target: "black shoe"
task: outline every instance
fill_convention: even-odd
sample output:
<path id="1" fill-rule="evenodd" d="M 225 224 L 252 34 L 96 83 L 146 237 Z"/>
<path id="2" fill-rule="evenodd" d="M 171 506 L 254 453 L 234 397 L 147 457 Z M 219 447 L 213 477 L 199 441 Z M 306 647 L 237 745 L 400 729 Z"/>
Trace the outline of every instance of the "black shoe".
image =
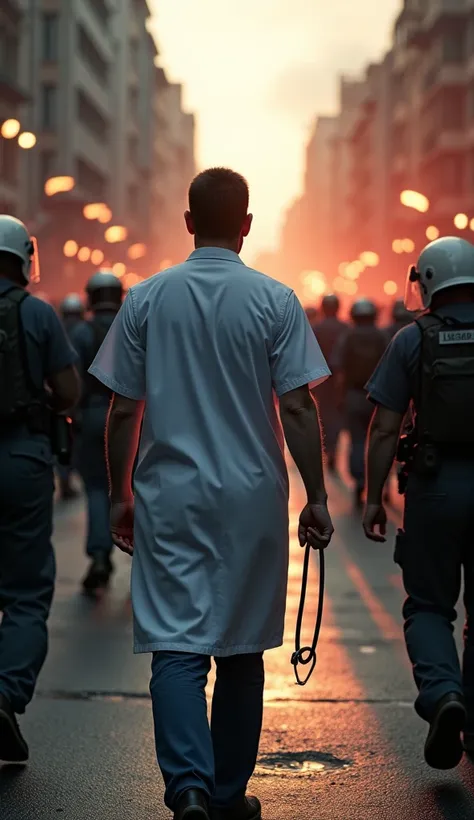
<path id="1" fill-rule="evenodd" d="M 221 808 L 217 808 L 211 809 L 211 820 L 261 820 L 261 805 L 259 800 L 255 797 L 249 796 L 233 806 L 225 809 Z"/>
<path id="2" fill-rule="evenodd" d="M 209 820 L 209 801 L 206 793 L 198 789 L 190 789 L 185 791 L 178 797 L 174 813 L 174 820 Z"/>
<path id="3" fill-rule="evenodd" d="M 0 761 L 11 763 L 26 763 L 29 756 L 29 752 L 27 744 L 22 735 L 13 710 L 9 702 L 4 696 L 0 694 Z"/>
<path id="4" fill-rule="evenodd" d="M 107 554 L 97 554 L 92 560 L 88 571 L 82 582 L 83 588 L 86 592 L 92 592 L 102 588 L 107 587 L 111 575 L 113 571 L 113 567 L 110 559 Z"/>
<path id="5" fill-rule="evenodd" d="M 465 725 L 467 714 L 462 696 L 456 693 L 451 693 L 443 697 L 439 703 L 432 721 L 425 746 L 425 759 L 428 765 L 433 768 L 443 770 L 455 768 L 461 761 L 463 754 L 463 746 L 461 740 L 461 734 Z"/>

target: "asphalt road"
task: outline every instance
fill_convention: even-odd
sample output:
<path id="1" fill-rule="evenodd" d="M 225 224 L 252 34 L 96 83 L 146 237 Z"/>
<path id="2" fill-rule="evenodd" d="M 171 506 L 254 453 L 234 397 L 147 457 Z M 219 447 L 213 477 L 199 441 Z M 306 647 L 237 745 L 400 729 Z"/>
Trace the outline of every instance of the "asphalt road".
<path id="1" fill-rule="evenodd" d="M 331 481 L 330 494 L 337 534 L 327 556 L 327 599 L 316 673 L 306 688 L 296 687 L 290 662 L 303 556 L 295 541 L 292 546 L 286 645 L 267 655 L 266 713 L 259 764 L 251 789 L 263 799 L 265 820 L 368 820 L 461 820 L 474 817 L 474 768 L 465 760 L 455 773 L 434 773 L 423 764 L 422 751 L 426 728 L 413 712 L 414 688 L 403 645 L 400 615 L 402 592 L 391 543 L 382 547 L 365 541 L 352 511 L 348 490 L 344 481 Z M 84 519 L 82 500 L 57 508 L 55 537 L 58 559 L 58 585 L 51 621 L 50 653 L 39 683 L 37 695 L 21 724 L 31 746 L 31 761 L 27 768 L 0 767 L 0 820 L 96 820 L 155 820 L 169 815 L 162 805 L 162 783 L 154 758 L 151 711 L 148 693 L 149 656 L 134 657 L 131 650 L 132 628 L 128 593 L 129 559 L 119 554 L 112 588 L 100 601 L 92 602 L 79 593 L 79 582 L 85 566 L 82 550 Z M 317 570 L 314 564 L 305 633 L 310 641 L 317 596 Z M 298 480 L 293 476 L 291 531 L 294 535 L 302 495 Z M 392 517 L 395 526 L 400 511 L 393 510 Z"/>

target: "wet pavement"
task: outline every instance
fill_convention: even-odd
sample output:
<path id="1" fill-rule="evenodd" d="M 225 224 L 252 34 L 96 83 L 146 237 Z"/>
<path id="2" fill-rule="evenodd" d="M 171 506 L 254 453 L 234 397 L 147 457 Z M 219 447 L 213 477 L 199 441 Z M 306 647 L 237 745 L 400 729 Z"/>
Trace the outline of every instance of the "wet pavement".
<path id="1" fill-rule="evenodd" d="M 436 773 L 424 766 L 422 754 L 426 728 L 413 712 L 414 688 L 402 640 L 400 613 L 403 594 L 393 556 L 393 537 L 387 545 L 374 545 L 364 540 L 359 522 L 353 513 L 345 479 L 330 481 L 331 508 L 337 531 L 327 554 L 327 599 L 316 672 L 306 688 L 295 686 L 290 660 L 299 594 L 303 553 L 293 540 L 285 647 L 267 654 L 266 714 L 259 763 L 251 789 L 263 799 L 265 820 L 293 820 L 298 817 L 325 820 L 461 820 L 474 817 L 474 768 L 465 760 L 454 773 Z M 50 625 L 50 651 L 34 701 L 21 723 L 32 750 L 28 768 L 0 767 L 0 820 L 94 820 L 155 820 L 169 815 L 162 805 L 162 785 L 154 756 L 151 709 L 148 693 L 150 657 L 132 655 L 131 610 L 128 596 L 129 558 L 117 556 L 117 570 L 110 591 L 99 601 L 88 600 L 79 593 L 79 582 L 85 566 L 82 551 L 84 516 L 82 501 L 57 506 L 55 540 L 58 558 L 58 587 Z M 317 596 L 317 565 L 314 561 L 305 627 L 305 643 L 311 640 Z M 298 479 L 292 474 L 291 532 L 294 536 L 303 495 Z M 400 512 L 400 504 L 391 513 L 393 536 Z"/>

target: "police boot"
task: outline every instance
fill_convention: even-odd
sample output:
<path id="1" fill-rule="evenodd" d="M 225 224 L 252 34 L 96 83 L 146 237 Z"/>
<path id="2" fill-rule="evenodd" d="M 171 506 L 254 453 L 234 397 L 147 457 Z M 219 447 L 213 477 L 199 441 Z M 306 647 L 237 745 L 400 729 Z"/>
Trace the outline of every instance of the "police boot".
<path id="1" fill-rule="evenodd" d="M 28 747 L 22 735 L 13 710 L 8 700 L 0 693 L 0 761 L 8 763 L 24 763 L 28 760 L 29 754 Z"/>
<path id="2" fill-rule="evenodd" d="M 188 789 L 178 796 L 174 813 L 174 820 L 209 820 L 209 799 L 205 792 L 198 789 Z"/>
<path id="3" fill-rule="evenodd" d="M 432 720 L 425 746 L 425 759 L 429 766 L 436 769 L 445 770 L 455 768 L 461 761 L 463 754 L 463 746 L 461 740 L 461 734 L 465 726 L 467 714 L 462 696 L 457 693 L 449 693 L 439 702 Z"/>
<path id="4" fill-rule="evenodd" d="M 233 806 L 223 809 L 211 809 L 211 820 L 260 820 L 261 816 L 261 805 L 259 800 L 255 797 L 250 796 L 244 798 Z"/>
<path id="5" fill-rule="evenodd" d="M 87 592 L 92 592 L 107 587 L 113 570 L 113 566 L 109 556 L 105 553 L 99 553 L 93 557 L 87 573 L 83 580 L 83 589 Z"/>

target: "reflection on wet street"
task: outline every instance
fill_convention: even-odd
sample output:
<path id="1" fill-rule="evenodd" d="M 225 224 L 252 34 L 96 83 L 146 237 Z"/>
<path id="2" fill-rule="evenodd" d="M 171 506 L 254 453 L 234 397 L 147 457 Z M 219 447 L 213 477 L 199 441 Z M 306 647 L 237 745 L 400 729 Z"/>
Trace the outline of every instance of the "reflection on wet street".
<path id="1" fill-rule="evenodd" d="M 474 768 L 465 760 L 456 772 L 444 774 L 426 769 L 422 755 L 425 727 L 413 712 L 414 687 L 403 644 L 400 612 L 403 594 L 393 556 L 393 535 L 400 516 L 400 505 L 391 509 L 392 533 L 386 546 L 367 543 L 352 510 L 347 477 L 330 479 L 330 500 L 337 533 L 327 555 L 327 596 L 316 671 L 306 688 L 296 686 L 290 662 L 300 590 L 303 554 L 294 537 L 303 496 L 299 480 L 290 466 L 292 485 L 291 508 L 291 558 L 285 646 L 267 655 L 266 714 L 260 757 L 252 788 L 263 799 L 265 820 L 291 820 L 302 817 L 330 820 L 443 820 L 459 820 L 474 817 Z M 84 519 L 82 501 L 57 506 L 55 543 L 58 555 L 58 586 L 52 618 L 50 653 L 40 681 L 37 698 L 22 723 L 32 747 L 32 760 L 26 771 L 0 770 L 1 820 L 48 820 L 59 815 L 69 819 L 155 820 L 164 815 L 161 780 L 155 763 L 150 704 L 148 693 L 150 658 L 132 655 L 131 609 L 128 595 L 129 559 L 119 554 L 111 590 L 96 602 L 79 594 L 79 582 L 84 569 L 82 550 Z M 303 636 L 305 644 L 311 642 L 318 595 L 317 560 L 312 565 Z"/>

